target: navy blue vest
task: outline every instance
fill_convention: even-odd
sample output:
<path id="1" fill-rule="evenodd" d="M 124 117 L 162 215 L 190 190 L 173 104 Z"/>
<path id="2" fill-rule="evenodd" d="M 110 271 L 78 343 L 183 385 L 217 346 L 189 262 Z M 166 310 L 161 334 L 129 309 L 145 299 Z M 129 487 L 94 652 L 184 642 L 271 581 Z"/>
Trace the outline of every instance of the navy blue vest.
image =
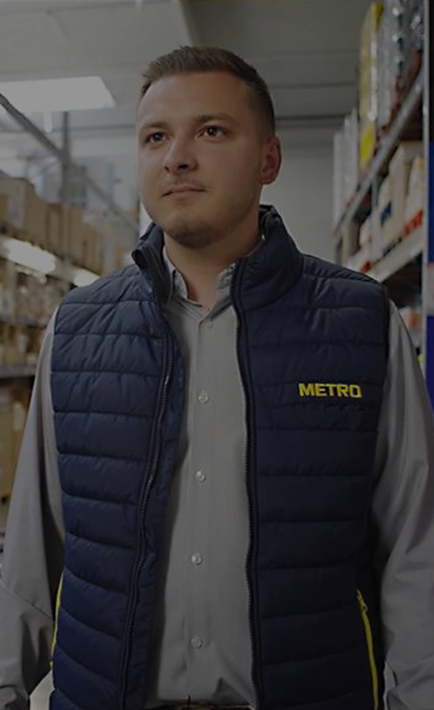
<path id="1" fill-rule="evenodd" d="M 387 359 L 388 309 L 384 288 L 367 278 L 299 252 L 274 208 L 262 206 L 259 219 L 267 241 L 253 254 L 236 262 L 231 296 L 239 319 L 238 358 L 246 398 L 247 456 L 246 480 L 251 519 L 250 546 L 246 569 L 250 593 L 250 614 L 254 664 L 252 670 L 258 710 L 371 710 L 382 707 L 383 657 L 379 630 L 378 587 L 370 560 L 374 534 L 370 525 L 373 465 Z M 135 264 L 68 294 L 60 307 L 56 320 L 52 365 L 52 392 L 65 524 L 65 561 L 53 663 L 55 690 L 50 699 L 50 710 L 145 710 L 151 629 L 162 534 L 184 403 L 183 365 L 179 347 L 161 308 L 168 295 L 168 283 L 161 257 L 162 233 L 152 224 L 134 252 Z"/>

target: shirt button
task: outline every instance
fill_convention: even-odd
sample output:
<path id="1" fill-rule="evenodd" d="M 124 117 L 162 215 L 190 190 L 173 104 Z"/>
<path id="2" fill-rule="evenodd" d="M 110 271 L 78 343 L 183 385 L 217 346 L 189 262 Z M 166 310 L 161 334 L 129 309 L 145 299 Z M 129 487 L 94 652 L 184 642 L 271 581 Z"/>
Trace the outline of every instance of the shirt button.
<path id="1" fill-rule="evenodd" d="M 206 392 L 202 390 L 199 395 L 198 398 L 198 399 L 201 404 L 205 404 L 209 401 L 209 397 L 207 393 Z"/>
<path id="2" fill-rule="evenodd" d="M 213 325 L 213 323 L 211 319 L 208 318 L 203 321 L 203 325 L 206 327 L 212 327 Z"/>
<path id="3" fill-rule="evenodd" d="M 193 647 L 197 649 L 201 648 L 203 644 L 203 640 L 201 638 L 197 637 L 193 637 L 190 642 Z"/>
<path id="4" fill-rule="evenodd" d="M 203 560 L 202 556 L 198 553 L 196 553 L 192 555 L 191 559 L 192 563 L 196 565 L 200 565 L 201 564 Z"/>
<path id="5" fill-rule="evenodd" d="M 200 470 L 196 472 L 195 477 L 198 482 L 204 482 L 206 479 L 206 474 L 202 471 Z"/>

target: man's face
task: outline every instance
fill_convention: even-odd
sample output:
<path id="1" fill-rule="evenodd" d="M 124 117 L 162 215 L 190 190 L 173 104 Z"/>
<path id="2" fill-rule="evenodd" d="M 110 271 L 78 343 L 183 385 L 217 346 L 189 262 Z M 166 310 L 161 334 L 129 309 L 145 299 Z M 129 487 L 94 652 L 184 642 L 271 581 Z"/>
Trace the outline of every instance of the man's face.
<path id="1" fill-rule="evenodd" d="M 260 114 L 252 102 L 248 86 L 235 76 L 221 72 L 176 75 L 163 78 L 152 84 L 140 102 L 137 118 L 139 188 L 144 206 L 155 223 L 174 240 L 189 247 L 203 247 L 213 243 L 230 231 L 236 229 L 257 214 L 262 185 L 275 181 L 280 165 L 280 147 L 278 139 L 267 134 Z"/>

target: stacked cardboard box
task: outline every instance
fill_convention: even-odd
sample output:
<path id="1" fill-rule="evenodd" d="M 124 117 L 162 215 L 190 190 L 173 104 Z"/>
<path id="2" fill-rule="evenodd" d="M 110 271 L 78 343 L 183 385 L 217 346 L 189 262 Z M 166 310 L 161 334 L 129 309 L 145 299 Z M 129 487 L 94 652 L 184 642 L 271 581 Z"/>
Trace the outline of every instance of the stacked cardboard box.
<path id="1" fill-rule="evenodd" d="M 422 155 L 423 151 L 423 143 L 419 141 L 408 142 L 400 143 L 390 161 L 389 170 L 391 181 L 392 220 L 391 231 L 391 242 L 395 242 L 404 235 L 405 223 L 405 203 L 408 190 L 411 167 L 413 161 L 416 156 Z"/>
<path id="2" fill-rule="evenodd" d="M 47 205 L 44 201 L 40 199 L 36 193 L 32 184 L 25 179 L 7 178 L 0 178 L 0 194 L 7 197 L 6 219 L 5 220 L 16 232 L 16 236 L 20 238 L 27 239 L 36 245 L 46 248 L 46 227 Z"/>
<path id="3" fill-rule="evenodd" d="M 24 267 L 19 266 L 7 260 L 0 259 L 0 315 L 15 316 L 33 319 L 43 323 L 47 321 L 59 303 L 70 289 L 70 283 L 42 275 L 37 275 Z"/>
<path id="4" fill-rule="evenodd" d="M 24 179 L 0 178 L 0 221 L 8 225 L 11 236 L 25 240 L 77 265 L 98 273 L 102 272 L 102 233 L 89 223 L 85 213 L 82 209 L 57 203 L 46 203 L 38 197 L 31 183 Z"/>
<path id="5" fill-rule="evenodd" d="M 12 397 L 10 388 L 0 386 L 0 498 L 8 497 L 11 493 L 13 480 L 14 449 L 13 440 L 13 424 Z"/>
<path id="6" fill-rule="evenodd" d="M 425 204 L 425 185 L 426 179 L 424 158 L 420 155 L 415 157 L 412 162 L 410 172 L 408 184 L 408 191 L 406 196 L 404 212 L 404 235 L 407 236 L 416 229 L 422 226 Z"/>
<path id="7" fill-rule="evenodd" d="M 378 204 L 380 224 L 382 253 L 386 252 L 394 240 L 393 222 L 392 215 L 392 180 L 390 175 L 387 175 L 384 179 L 380 187 Z"/>

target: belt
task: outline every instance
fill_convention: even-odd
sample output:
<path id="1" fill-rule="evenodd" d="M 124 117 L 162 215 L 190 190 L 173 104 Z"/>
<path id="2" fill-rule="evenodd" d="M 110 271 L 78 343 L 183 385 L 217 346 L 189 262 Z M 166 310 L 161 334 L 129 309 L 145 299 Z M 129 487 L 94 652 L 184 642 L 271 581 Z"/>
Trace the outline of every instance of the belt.
<path id="1" fill-rule="evenodd" d="M 188 702 L 178 703 L 173 703 L 160 706 L 154 710 L 253 710 L 252 706 L 248 704 L 238 705 L 219 705 L 211 703 Z"/>

